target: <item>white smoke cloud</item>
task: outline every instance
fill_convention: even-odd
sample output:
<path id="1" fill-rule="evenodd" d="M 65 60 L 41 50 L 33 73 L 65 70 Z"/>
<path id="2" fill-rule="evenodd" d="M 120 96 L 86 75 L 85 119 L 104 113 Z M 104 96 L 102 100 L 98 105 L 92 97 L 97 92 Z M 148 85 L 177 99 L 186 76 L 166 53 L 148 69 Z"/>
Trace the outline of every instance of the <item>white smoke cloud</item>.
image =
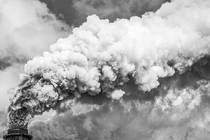
<path id="1" fill-rule="evenodd" d="M 148 13 L 141 18 L 132 16 L 130 20 L 122 19 L 110 24 L 108 20 L 101 20 L 96 16 L 92 16 L 88 17 L 86 22 L 80 27 L 74 29 L 72 34 L 67 38 L 63 39 L 59 39 L 57 43 L 51 46 L 51 53 L 45 52 L 43 57 L 38 57 L 28 62 L 25 68 L 25 75 L 35 75 L 40 74 L 46 79 L 52 79 L 53 83 L 56 83 L 61 80 L 65 88 L 68 88 L 68 80 L 75 80 L 76 77 L 83 83 L 85 87 L 78 86 L 79 90 L 83 90 L 97 93 L 101 91 L 100 86 L 102 86 L 98 80 L 105 79 L 112 82 L 116 81 L 119 74 L 125 83 L 128 74 L 132 74 L 142 90 L 149 91 L 159 85 L 158 79 L 162 77 L 172 76 L 176 70 L 183 72 L 202 57 L 209 53 L 209 34 L 204 31 L 199 24 L 203 23 L 208 30 L 209 20 L 205 16 L 208 11 L 209 11 L 208 2 L 204 1 L 194 2 L 195 1 L 182 2 L 178 0 L 164 6 L 155 13 Z M 170 11 L 165 15 L 167 5 L 180 10 Z M 193 11 L 193 16 L 191 13 Z"/>
<path id="2" fill-rule="evenodd" d="M 122 97 L 124 97 L 122 96 L 126 93 L 124 91 L 120 90 L 116 90 L 112 92 L 111 95 L 110 95 L 112 99 L 117 100 L 118 100 Z"/>
<path id="3" fill-rule="evenodd" d="M 59 114 L 50 120 L 46 121 L 33 121 L 30 127 L 35 133 L 36 139 L 94 139 L 105 140 L 120 139 L 124 140 L 133 139 L 157 140 L 180 139 L 205 139 L 209 138 L 209 111 L 208 107 L 209 103 L 209 97 L 208 93 L 209 81 L 197 78 L 193 84 L 186 88 L 184 84 L 182 88 L 177 86 L 184 73 L 193 73 L 189 70 L 194 67 L 199 60 L 204 57 L 209 55 L 209 44 L 210 40 L 208 30 L 210 26 L 210 21 L 206 16 L 210 11 L 210 2 L 205 0 L 188 0 L 184 1 L 176 0 L 172 2 L 164 5 L 155 13 L 147 13 L 141 17 L 131 17 L 129 20 L 125 19 L 120 19 L 112 23 L 107 20 L 102 20 L 94 15 L 88 17 L 86 22 L 81 26 L 74 29 L 72 34 L 67 38 L 59 39 L 57 43 L 51 45 L 51 51 L 44 54 L 29 61 L 26 65 L 19 85 L 15 90 L 14 95 L 14 99 L 11 104 L 11 112 L 16 109 L 28 108 L 27 113 L 34 115 L 40 114 L 51 108 L 58 110 Z M 91 107 L 84 104 L 86 107 L 79 106 L 74 102 L 68 102 L 67 100 L 75 97 L 79 101 L 88 96 L 92 96 L 92 101 L 96 95 L 101 96 L 104 94 L 115 99 L 123 98 L 118 102 L 101 100 L 103 105 Z M 132 92 L 128 94 L 123 90 L 128 84 L 129 80 L 135 80 L 135 85 L 139 88 L 135 94 L 140 94 L 134 96 Z M 154 96 L 149 100 L 142 101 L 140 97 L 148 94 Z M 167 80 L 170 76 L 173 80 L 165 85 L 160 85 L 164 78 Z M 73 108 L 80 113 L 74 114 L 72 109 L 63 113 L 59 113 L 68 108 Z M 156 95 L 152 95 L 156 88 L 160 92 Z M 132 101 L 132 96 L 140 98 Z M 11 115 L 11 127 L 14 121 Z M 116 89 L 121 94 L 115 94 Z"/>

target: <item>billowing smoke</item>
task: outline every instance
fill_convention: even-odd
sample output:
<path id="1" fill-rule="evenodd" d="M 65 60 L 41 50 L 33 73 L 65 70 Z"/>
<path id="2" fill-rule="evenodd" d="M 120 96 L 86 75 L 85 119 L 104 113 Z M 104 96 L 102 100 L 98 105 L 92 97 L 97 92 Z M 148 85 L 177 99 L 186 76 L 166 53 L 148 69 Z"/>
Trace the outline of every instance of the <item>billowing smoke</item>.
<path id="1" fill-rule="evenodd" d="M 209 111 L 208 107 L 209 95 L 209 58 L 210 40 L 209 35 L 210 21 L 206 16 L 210 11 L 210 2 L 206 0 L 176 0 L 172 2 L 164 4 L 156 13 L 147 13 L 141 17 L 132 17 L 129 19 L 119 19 L 111 24 L 108 20 L 102 20 L 95 15 L 87 17 L 87 22 L 83 23 L 79 28 L 75 28 L 70 36 L 64 39 L 60 39 L 50 47 L 51 51 L 45 53 L 41 56 L 28 61 L 20 78 L 20 82 L 18 87 L 11 91 L 11 104 L 9 108 L 9 127 L 27 127 L 29 120 L 33 117 L 51 109 L 55 110 L 61 114 L 46 122 L 40 121 L 32 123 L 32 129 L 43 129 L 43 131 L 35 131 L 37 134 L 37 139 L 64 139 L 84 139 L 88 140 L 95 139 L 106 140 L 121 139 L 125 140 L 150 139 L 160 140 L 189 139 L 207 139 L 209 136 Z M 45 132 L 46 136 L 40 133 Z"/>

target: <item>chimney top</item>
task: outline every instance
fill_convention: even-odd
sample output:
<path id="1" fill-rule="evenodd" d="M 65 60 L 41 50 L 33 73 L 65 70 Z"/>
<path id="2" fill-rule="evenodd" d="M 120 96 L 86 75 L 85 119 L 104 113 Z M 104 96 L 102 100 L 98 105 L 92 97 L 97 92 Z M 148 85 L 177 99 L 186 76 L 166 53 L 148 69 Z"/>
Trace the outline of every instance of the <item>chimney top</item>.
<path id="1" fill-rule="evenodd" d="M 32 131 L 29 130 L 24 128 L 13 128 L 9 129 L 3 132 L 3 138 L 6 140 L 13 140 L 11 139 L 20 140 L 32 140 L 33 136 L 32 138 Z"/>

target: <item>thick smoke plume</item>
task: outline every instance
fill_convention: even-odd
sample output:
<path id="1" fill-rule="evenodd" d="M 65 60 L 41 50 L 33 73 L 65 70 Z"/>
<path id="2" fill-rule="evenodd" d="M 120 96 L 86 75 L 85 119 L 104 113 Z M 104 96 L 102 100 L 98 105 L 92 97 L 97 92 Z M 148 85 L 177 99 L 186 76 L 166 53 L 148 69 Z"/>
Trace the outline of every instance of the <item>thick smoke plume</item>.
<path id="1" fill-rule="evenodd" d="M 60 39 L 56 43 L 51 46 L 51 52 L 46 52 L 41 56 L 27 62 L 18 87 L 11 91 L 11 104 L 9 108 L 9 127 L 26 127 L 31 118 L 48 110 L 54 109 L 61 113 L 68 109 L 74 108 L 78 102 L 90 104 L 95 104 L 95 106 L 83 110 L 78 114 L 70 111 L 70 116 L 87 114 L 87 118 L 80 118 L 84 128 L 72 127 L 63 128 L 61 123 L 56 125 L 62 129 L 69 130 L 71 133 L 68 138 L 60 137 L 64 139 L 123 139 L 119 136 L 129 136 L 124 140 L 129 139 L 135 140 L 143 136 L 144 139 L 189 139 L 196 135 L 205 128 L 209 121 L 208 116 L 208 91 L 209 83 L 206 71 L 209 67 L 209 47 L 210 40 L 209 35 L 210 21 L 206 16 L 210 11 L 210 2 L 205 0 L 176 0 L 172 2 L 164 4 L 156 13 L 147 13 L 141 17 L 131 17 L 129 20 L 125 19 L 119 19 L 111 24 L 108 20 L 103 20 L 94 15 L 87 18 L 87 22 L 83 23 L 79 28 L 75 28 L 72 33 L 68 38 Z M 94 120 L 92 120 L 91 114 L 97 113 L 97 111 L 105 113 Z M 52 119 L 57 121 L 66 120 L 66 113 L 63 117 L 62 115 Z M 83 130 L 90 133 L 81 138 L 78 130 Z M 55 133 L 53 138 L 47 135 L 45 139 L 58 139 L 60 133 Z M 43 127 L 50 127 L 51 122 L 43 123 Z M 176 131 L 178 127 L 183 129 L 183 134 L 177 135 L 181 131 Z M 132 126 L 136 131 L 126 133 Z M 119 116 L 125 117 L 121 123 Z M 167 132 L 160 130 L 164 128 L 168 128 Z M 138 125 L 144 123 L 144 129 Z M 83 113 L 84 110 L 89 110 L 90 112 Z M 136 102 L 133 98 L 139 97 Z M 202 133 L 208 132 L 209 128 Z M 106 97 L 113 99 L 109 101 Z M 131 114 L 127 117 L 125 113 Z M 105 109 L 107 111 L 99 111 Z M 79 121 L 77 117 L 75 121 Z M 34 128 L 38 127 L 34 124 Z"/>

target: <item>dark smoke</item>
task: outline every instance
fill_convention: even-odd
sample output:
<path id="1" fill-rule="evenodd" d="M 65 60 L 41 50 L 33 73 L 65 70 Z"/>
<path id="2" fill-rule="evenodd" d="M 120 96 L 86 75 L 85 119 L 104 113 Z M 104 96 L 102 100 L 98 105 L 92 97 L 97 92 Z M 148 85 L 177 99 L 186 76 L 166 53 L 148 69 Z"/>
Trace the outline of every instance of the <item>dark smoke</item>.
<path id="1" fill-rule="evenodd" d="M 108 19 L 113 22 L 114 21 L 118 18 L 129 18 L 132 16 L 140 16 L 146 12 L 151 11 L 155 11 L 160 8 L 161 5 L 166 2 L 168 2 L 171 0 L 116 0 L 64 0 L 41 0 L 39 1 L 45 2 L 50 10 L 57 15 L 58 18 L 65 21 L 71 26 L 78 26 L 85 22 L 87 16 L 90 15 L 95 14 L 101 18 L 102 19 Z"/>

